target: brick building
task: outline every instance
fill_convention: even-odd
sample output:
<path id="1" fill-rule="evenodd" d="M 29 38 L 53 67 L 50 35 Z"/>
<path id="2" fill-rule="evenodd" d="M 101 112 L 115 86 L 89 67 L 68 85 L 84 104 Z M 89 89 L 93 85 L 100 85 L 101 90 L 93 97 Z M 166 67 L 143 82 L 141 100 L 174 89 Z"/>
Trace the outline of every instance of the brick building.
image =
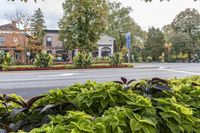
<path id="1" fill-rule="evenodd" d="M 5 52 L 9 52 L 11 55 L 15 63 L 26 63 L 26 48 L 28 44 L 28 35 L 24 33 L 17 28 L 16 27 L 16 23 L 13 21 L 12 23 L 3 25 L 0 26 L 0 50 Z"/>

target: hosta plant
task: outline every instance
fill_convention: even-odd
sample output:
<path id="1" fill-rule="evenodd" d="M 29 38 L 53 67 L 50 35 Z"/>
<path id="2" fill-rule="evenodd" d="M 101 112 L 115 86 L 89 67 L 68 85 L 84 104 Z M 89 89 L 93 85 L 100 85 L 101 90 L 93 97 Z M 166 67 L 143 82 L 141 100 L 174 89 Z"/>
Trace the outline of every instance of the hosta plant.
<path id="1" fill-rule="evenodd" d="M 40 53 L 39 53 L 35 56 L 35 60 L 34 64 L 36 67 L 45 68 L 49 67 L 53 65 L 53 56 L 52 55 L 47 53 L 43 51 Z"/>
<path id="2" fill-rule="evenodd" d="M 6 70 L 11 64 L 11 57 L 9 53 L 2 52 L 0 49 L 0 72 L 2 70 Z"/>
<path id="3" fill-rule="evenodd" d="M 89 53 L 84 53 L 78 52 L 78 53 L 73 59 L 74 63 L 76 66 L 77 67 L 81 68 L 85 68 L 89 67 L 92 63 L 93 62 L 92 58 Z"/>

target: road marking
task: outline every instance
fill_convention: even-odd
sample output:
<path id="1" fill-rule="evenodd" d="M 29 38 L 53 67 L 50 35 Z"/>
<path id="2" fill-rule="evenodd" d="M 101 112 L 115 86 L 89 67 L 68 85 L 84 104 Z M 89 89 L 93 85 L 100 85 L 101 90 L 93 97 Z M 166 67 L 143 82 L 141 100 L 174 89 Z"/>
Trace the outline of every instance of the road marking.
<path id="1" fill-rule="evenodd" d="M 64 74 L 50 75 L 38 75 L 39 78 L 52 77 L 63 77 L 75 75 L 75 73 L 64 73 Z"/>
<path id="2" fill-rule="evenodd" d="M 180 70 L 168 69 L 164 67 L 160 67 L 159 70 L 169 71 L 173 72 L 182 73 L 196 75 L 200 75 L 200 73 L 196 72 L 184 71 Z"/>

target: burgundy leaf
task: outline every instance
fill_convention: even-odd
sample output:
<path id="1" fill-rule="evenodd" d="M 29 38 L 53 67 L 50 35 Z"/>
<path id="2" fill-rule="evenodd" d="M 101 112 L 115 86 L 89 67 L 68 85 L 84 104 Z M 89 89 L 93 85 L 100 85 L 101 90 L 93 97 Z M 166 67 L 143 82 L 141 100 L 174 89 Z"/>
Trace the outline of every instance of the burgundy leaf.
<path id="1" fill-rule="evenodd" d="M 195 86 L 200 86 L 200 84 L 194 82 L 190 85 Z"/>
<path id="2" fill-rule="evenodd" d="M 117 83 L 123 85 L 123 82 L 119 81 L 114 81 L 112 82 Z"/>
<path id="3" fill-rule="evenodd" d="M 5 100 L 10 102 L 10 101 L 15 103 L 23 107 L 27 107 L 26 106 L 24 103 L 24 101 L 23 103 L 20 99 L 20 101 L 16 99 L 9 96 L 5 96 L 4 100 L 5 98 Z"/>
<path id="4" fill-rule="evenodd" d="M 130 80 L 127 84 L 128 85 L 134 81 L 136 81 L 136 79 L 134 79 Z"/>
<path id="5" fill-rule="evenodd" d="M 127 79 L 123 77 L 121 77 L 121 81 L 122 79 L 123 84 L 127 84 Z"/>
<path id="6" fill-rule="evenodd" d="M 42 98 L 46 96 L 38 96 L 31 98 L 27 103 L 27 107 L 30 108 L 33 104 L 33 103 Z"/>
<path id="7" fill-rule="evenodd" d="M 154 89 L 155 89 L 163 91 L 163 90 L 168 91 L 172 91 L 172 90 L 169 86 L 156 84 L 154 87 Z"/>
<path id="8" fill-rule="evenodd" d="M 155 83 L 156 82 L 160 82 L 164 84 L 168 84 L 170 83 L 166 80 L 158 78 L 152 78 L 152 82 Z"/>

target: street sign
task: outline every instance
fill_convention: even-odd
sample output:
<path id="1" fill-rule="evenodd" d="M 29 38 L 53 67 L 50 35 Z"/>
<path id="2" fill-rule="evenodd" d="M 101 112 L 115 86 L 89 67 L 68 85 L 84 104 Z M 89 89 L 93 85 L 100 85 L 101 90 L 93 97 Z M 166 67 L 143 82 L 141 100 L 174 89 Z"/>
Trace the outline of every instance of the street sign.
<path id="1" fill-rule="evenodd" d="M 126 46 L 129 50 L 131 47 L 131 33 L 129 32 L 127 33 L 126 34 Z"/>

